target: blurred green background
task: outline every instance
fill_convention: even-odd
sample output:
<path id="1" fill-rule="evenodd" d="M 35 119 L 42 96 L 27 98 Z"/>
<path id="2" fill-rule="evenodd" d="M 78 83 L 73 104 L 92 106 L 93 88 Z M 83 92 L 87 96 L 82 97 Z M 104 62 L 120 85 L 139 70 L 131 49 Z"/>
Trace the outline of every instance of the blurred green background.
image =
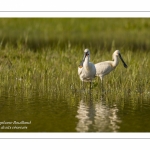
<path id="1" fill-rule="evenodd" d="M 44 47 L 52 47 L 58 45 L 64 49 L 68 44 L 85 46 L 90 48 L 91 47 L 94 49 L 100 48 L 101 49 L 110 50 L 114 45 L 117 49 L 126 48 L 132 50 L 150 50 L 150 43 L 149 41 L 150 35 L 149 31 L 150 27 L 150 18 L 0 18 L 0 37 L 1 45 L 4 46 L 8 43 L 16 46 L 18 42 L 20 42 L 29 48 L 34 50 L 38 50 Z"/>

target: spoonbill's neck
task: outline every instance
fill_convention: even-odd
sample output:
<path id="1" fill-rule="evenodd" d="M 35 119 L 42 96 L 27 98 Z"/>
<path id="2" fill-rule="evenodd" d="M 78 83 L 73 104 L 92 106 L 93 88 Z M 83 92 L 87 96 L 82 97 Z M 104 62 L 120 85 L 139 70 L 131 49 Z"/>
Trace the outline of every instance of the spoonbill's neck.
<path id="1" fill-rule="evenodd" d="M 85 57 L 85 60 L 83 64 L 83 67 L 88 68 L 89 66 L 89 55 Z"/>
<path id="2" fill-rule="evenodd" d="M 113 60 L 113 66 L 116 67 L 119 63 L 119 59 L 117 55 L 114 55 L 113 58 L 114 62 Z"/>

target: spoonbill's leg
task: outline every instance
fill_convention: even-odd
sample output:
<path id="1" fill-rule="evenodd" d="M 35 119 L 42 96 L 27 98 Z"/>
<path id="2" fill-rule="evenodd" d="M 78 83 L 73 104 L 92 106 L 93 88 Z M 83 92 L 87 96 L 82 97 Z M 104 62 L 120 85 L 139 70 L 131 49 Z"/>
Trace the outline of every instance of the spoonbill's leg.
<path id="1" fill-rule="evenodd" d="M 82 81 L 82 88 L 84 91 L 84 81 Z"/>
<path id="2" fill-rule="evenodd" d="M 104 91 L 103 86 L 103 77 L 100 76 L 101 84 L 101 88 L 100 86 L 101 90 L 102 95 Z"/>
<path id="3" fill-rule="evenodd" d="M 90 92 L 92 88 L 92 80 L 90 83 Z"/>

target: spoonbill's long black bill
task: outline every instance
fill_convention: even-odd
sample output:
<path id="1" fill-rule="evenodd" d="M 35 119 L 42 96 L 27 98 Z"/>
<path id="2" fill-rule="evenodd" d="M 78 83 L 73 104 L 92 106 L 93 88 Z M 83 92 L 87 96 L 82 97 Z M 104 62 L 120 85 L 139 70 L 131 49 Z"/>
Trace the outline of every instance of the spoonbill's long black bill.
<path id="1" fill-rule="evenodd" d="M 125 68 L 127 68 L 128 67 L 126 63 L 124 61 L 121 55 L 122 54 L 119 54 L 119 58 L 120 58 Z"/>

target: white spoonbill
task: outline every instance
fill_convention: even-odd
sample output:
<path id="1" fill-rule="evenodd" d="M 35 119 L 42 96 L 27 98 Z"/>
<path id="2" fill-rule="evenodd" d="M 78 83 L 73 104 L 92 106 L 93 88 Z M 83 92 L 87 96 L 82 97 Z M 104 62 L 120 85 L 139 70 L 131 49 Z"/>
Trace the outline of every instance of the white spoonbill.
<path id="1" fill-rule="evenodd" d="M 91 87 L 91 83 L 94 78 L 95 78 L 96 72 L 95 65 L 93 63 L 89 62 L 90 58 L 90 53 L 89 49 L 85 49 L 84 52 L 84 56 L 82 61 L 78 68 L 78 74 L 83 84 L 83 82 L 90 82 L 90 89 Z"/>
<path id="2" fill-rule="evenodd" d="M 108 74 L 113 70 L 114 70 L 119 63 L 119 58 L 120 58 L 125 68 L 127 68 L 127 66 L 122 57 L 119 50 L 116 50 L 113 54 L 112 56 L 113 60 L 114 61 L 106 61 L 95 64 L 96 72 L 96 76 L 99 76 L 101 80 L 101 82 L 103 81 L 103 77 Z"/>

